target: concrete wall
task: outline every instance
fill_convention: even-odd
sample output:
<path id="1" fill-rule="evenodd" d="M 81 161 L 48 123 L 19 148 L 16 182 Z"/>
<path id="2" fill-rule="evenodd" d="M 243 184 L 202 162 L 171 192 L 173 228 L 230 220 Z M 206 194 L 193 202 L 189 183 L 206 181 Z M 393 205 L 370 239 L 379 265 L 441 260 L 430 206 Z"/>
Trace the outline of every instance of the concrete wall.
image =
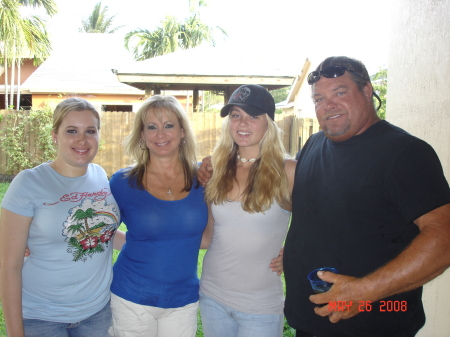
<path id="1" fill-rule="evenodd" d="M 387 120 L 426 141 L 433 146 L 440 158 L 447 180 L 450 181 L 450 18 L 450 0 L 398 0 L 391 3 L 391 34 L 388 76 Z M 450 336 L 450 269 L 447 272 L 425 285 L 423 298 L 427 317 L 427 323 L 417 336 L 421 337 L 428 336 Z"/>

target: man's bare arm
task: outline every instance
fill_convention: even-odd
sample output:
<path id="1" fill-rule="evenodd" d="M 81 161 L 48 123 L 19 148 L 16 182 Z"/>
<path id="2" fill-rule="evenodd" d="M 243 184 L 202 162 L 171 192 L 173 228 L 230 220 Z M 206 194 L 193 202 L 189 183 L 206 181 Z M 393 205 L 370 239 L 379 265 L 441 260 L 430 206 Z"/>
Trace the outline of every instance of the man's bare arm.
<path id="1" fill-rule="evenodd" d="M 324 316 L 330 316 L 330 321 L 335 322 L 355 316 L 359 311 L 357 303 L 370 301 L 375 302 L 387 297 L 400 293 L 412 290 L 426 283 L 444 272 L 450 265 L 450 204 L 446 204 L 416 219 L 415 223 L 420 228 L 420 233 L 396 258 L 377 270 L 363 278 L 358 278 L 326 272 L 320 278 L 335 284 L 328 292 L 322 294 L 309 296 L 312 302 L 318 304 L 325 304 L 331 301 L 352 301 L 353 305 L 349 311 L 329 311 L 328 305 L 314 308 L 317 315 Z"/>
<path id="2" fill-rule="evenodd" d="M 200 183 L 203 187 L 205 187 L 207 183 L 208 183 L 212 176 L 212 171 L 211 156 L 207 157 L 205 157 L 202 161 L 202 163 L 198 171 L 198 179 Z"/>

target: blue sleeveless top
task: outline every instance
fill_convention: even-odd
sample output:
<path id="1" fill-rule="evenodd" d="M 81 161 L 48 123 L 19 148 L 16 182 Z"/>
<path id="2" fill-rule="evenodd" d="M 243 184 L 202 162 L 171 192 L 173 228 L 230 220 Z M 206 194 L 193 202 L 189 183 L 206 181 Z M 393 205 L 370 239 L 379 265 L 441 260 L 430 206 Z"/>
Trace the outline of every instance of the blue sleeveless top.
<path id="1" fill-rule="evenodd" d="M 193 187 L 188 196 L 183 199 L 174 201 L 167 201 L 156 198 L 146 191 L 130 187 L 125 173 L 130 169 L 122 169 L 115 173 L 110 180 L 111 190 L 120 209 L 122 222 L 127 226 L 126 242 L 113 268 L 113 281 L 110 290 L 116 295 L 133 303 L 163 308 L 177 308 L 198 301 L 199 287 L 199 281 L 197 275 L 197 261 L 203 231 L 206 226 L 208 218 L 207 206 L 204 200 L 204 189 Z"/>

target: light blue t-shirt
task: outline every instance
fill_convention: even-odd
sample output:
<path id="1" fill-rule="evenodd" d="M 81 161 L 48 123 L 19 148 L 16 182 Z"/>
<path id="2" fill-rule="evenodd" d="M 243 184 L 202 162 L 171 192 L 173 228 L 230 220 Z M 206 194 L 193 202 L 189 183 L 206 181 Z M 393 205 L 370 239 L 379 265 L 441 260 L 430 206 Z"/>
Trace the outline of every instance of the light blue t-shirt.
<path id="1" fill-rule="evenodd" d="M 110 299 L 109 289 L 112 278 L 112 240 L 115 232 L 120 223 L 120 212 L 110 190 L 105 170 L 95 164 L 90 164 L 85 175 L 73 178 L 62 176 L 52 169 L 47 162 L 32 169 L 24 170 L 15 177 L 6 193 L 1 206 L 14 213 L 33 218 L 30 228 L 27 244 L 32 255 L 25 259 L 22 275 L 23 285 L 23 316 L 27 319 L 37 319 L 56 322 L 78 322 L 94 314 L 103 308 Z"/>

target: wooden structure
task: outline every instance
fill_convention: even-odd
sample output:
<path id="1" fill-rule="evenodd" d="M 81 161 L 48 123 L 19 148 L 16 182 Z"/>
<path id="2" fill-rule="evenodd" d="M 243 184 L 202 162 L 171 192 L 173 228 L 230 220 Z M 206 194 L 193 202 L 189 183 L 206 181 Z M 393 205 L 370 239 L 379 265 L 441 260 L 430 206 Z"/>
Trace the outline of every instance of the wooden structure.
<path id="1" fill-rule="evenodd" d="M 144 91 L 146 96 L 158 94 L 163 90 L 193 90 L 194 111 L 198 111 L 199 101 L 199 90 L 205 90 L 223 93 L 225 105 L 228 101 L 230 96 L 235 89 L 244 84 L 256 84 L 264 86 L 268 91 L 290 86 L 296 77 L 296 71 L 282 67 L 282 62 L 265 58 L 259 55 L 253 55 L 247 50 L 243 53 L 238 53 L 235 49 L 227 47 L 208 47 L 185 50 L 142 61 L 130 63 L 113 70 L 119 81 Z"/>

